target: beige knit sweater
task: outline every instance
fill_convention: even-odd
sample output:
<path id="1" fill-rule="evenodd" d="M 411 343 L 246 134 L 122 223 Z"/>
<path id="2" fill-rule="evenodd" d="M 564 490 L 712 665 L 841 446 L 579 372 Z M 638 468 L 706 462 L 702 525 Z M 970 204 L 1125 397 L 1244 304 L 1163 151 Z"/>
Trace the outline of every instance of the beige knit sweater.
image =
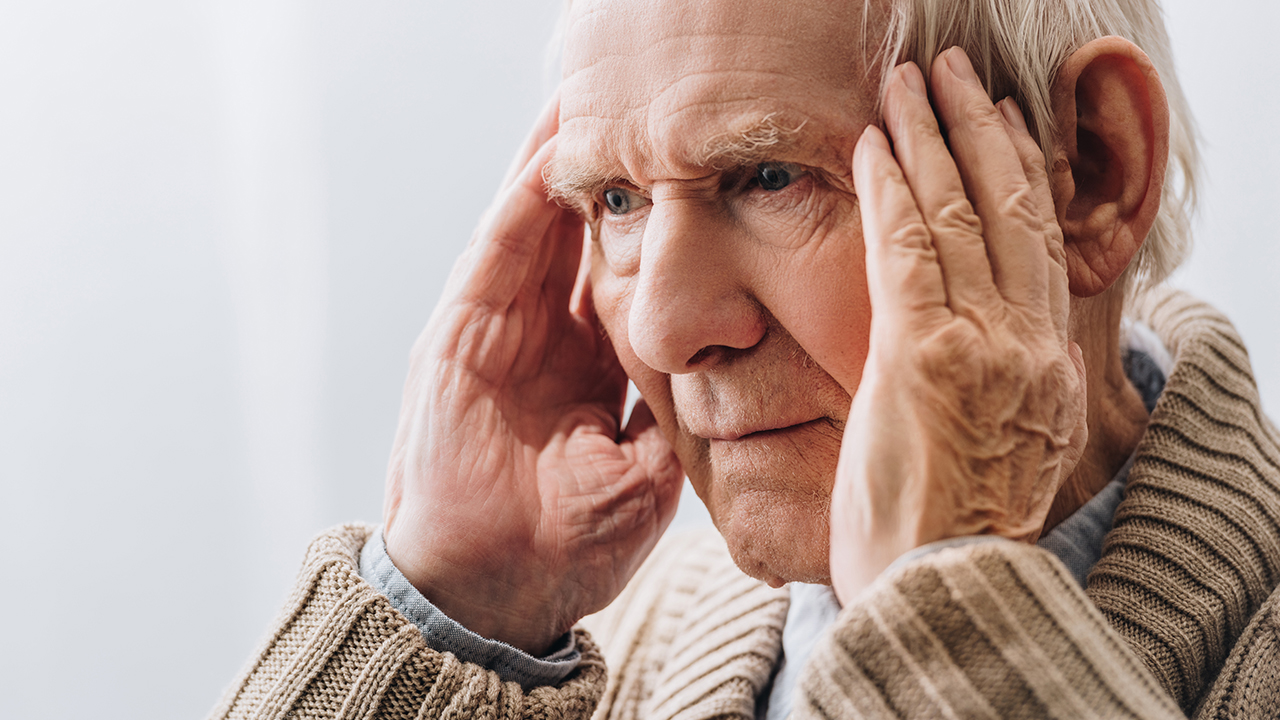
<path id="1" fill-rule="evenodd" d="M 1176 362 L 1141 444 L 1103 556 L 1083 592 L 1054 557 L 1039 548 L 1010 542 L 973 545 L 927 555 L 882 578 L 842 613 L 805 668 L 795 712 L 801 717 L 991 717 L 1280 718 L 1280 567 L 1280 437 L 1261 412 L 1245 349 L 1229 323 L 1212 309 L 1178 293 L 1164 292 L 1137 308 L 1139 316 L 1161 336 Z M 584 662 L 562 685 L 525 692 L 486 670 L 427 649 L 418 630 L 358 577 L 358 554 L 371 528 L 348 525 L 322 535 L 312 546 L 292 597 L 264 645 L 213 713 L 217 718 L 435 718 L 439 717 L 552 718 L 751 718 L 778 656 L 789 596 L 746 577 L 734 566 L 718 536 L 666 538 L 611 608 L 585 622 L 599 639 L 611 673 L 586 631 L 578 630 Z"/>

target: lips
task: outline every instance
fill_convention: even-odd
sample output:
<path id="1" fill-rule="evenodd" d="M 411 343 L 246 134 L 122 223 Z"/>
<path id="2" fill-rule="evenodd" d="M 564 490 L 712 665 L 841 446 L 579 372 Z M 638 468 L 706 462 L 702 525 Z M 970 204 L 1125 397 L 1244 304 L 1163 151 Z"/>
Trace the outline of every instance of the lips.
<path id="1" fill-rule="evenodd" d="M 809 420 L 792 423 L 777 424 L 766 424 L 741 430 L 733 430 L 729 429 L 704 435 L 700 433 L 694 433 L 714 442 L 730 442 L 762 438 L 777 435 L 809 426 L 820 421 L 821 417 Z"/>

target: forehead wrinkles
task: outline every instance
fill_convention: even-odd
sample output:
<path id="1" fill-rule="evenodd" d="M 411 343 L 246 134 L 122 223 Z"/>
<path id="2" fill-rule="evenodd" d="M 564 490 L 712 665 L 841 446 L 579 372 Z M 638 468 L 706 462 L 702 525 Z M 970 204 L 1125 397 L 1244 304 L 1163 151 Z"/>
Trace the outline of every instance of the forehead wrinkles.
<path id="1" fill-rule="evenodd" d="M 634 57 L 658 43 L 679 38 L 708 41 L 728 40 L 718 48 L 688 48 L 718 54 L 738 52 L 744 61 L 770 47 L 739 48 L 734 45 L 750 38 L 784 44 L 787 51 L 830 85 L 839 86 L 847 81 L 862 59 L 863 17 L 870 8 L 858 0 L 790 0 L 784 3 L 761 3 L 756 0 L 577 0 L 571 13 L 564 62 L 566 76 L 610 53 Z M 878 12 L 873 12 L 872 25 L 881 25 Z M 689 58 L 676 56 L 672 59 L 678 65 Z M 682 48 L 666 47 L 668 51 Z"/>
<path id="2" fill-rule="evenodd" d="M 819 10 L 797 11 L 804 3 L 788 3 L 782 11 L 770 6 L 726 0 L 684 4 L 676 2 L 634 2 L 582 3 L 571 23 L 565 58 L 566 77 L 562 90 L 562 140 L 570 151 L 579 133 L 595 136 L 573 154 L 607 152 L 631 164 L 647 155 L 656 167 L 632 168 L 640 172 L 688 174 L 709 138 L 754 130 L 766 116 L 777 128 L 798 129 L 814 120 L 838 123 L 855 108 L 850 106 L 864 83 L 861 51 L 856 49 L 862 12 L 851 18 L 847 8 L 861 3 L 829 3 L 845 7 L 844 17 L 835 17 L 827 2 Z"/>

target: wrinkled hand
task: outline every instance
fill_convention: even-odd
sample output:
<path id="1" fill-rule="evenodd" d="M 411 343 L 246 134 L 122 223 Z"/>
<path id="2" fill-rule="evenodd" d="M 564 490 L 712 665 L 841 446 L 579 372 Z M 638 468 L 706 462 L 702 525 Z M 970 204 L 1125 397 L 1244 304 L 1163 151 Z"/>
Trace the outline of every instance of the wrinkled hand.
<path id="1" fill-rule="evenodd" d="M 1038 537 L 1055 495 L 1078 461 L 1087 438 L 1084 365 L 1079 347 L 1067 339 L 1069 298 L 1063 242 L 1041 153 L 1014 102 L 992 105 L 963 52 L 953 48 L 940 56 L 931 69 L 934 103 L 947 131 L 948 151 L 925 91 L 923 76 L 913 63 L 896 67 L 886 88 L 884 114 L 894 150 L 879 129 L 870 126 L 857 144 L 853 162 L 866 246 L 868 282 L 873 311 L 870 350 L 845 433 L 832 503 L 831 577 L 840 600 L 847 604 L 900 554 L 931 541 L 987 533 L 1030 542 Z"/>
<path id="2" fill-rule="evenodd" d="M 580 618 L 605 606 L 619 593 L 673 517 L 682 480 L 679 464 L 642 401 L 625 429 L 620 428 L 627 379 L 590 308 L 585 279 L 575 286 L 583 244 L 583 221 L 547 198 L 541 172 L 554 151 L 559 103 L 553 100 L 516 162 L 496 200 L 449 278 L 443 297 L 414 348 L 387 482 L 385 534 L 389 556 L 414 586 L 449 616 L 475 632 L 539 655 Z"/>

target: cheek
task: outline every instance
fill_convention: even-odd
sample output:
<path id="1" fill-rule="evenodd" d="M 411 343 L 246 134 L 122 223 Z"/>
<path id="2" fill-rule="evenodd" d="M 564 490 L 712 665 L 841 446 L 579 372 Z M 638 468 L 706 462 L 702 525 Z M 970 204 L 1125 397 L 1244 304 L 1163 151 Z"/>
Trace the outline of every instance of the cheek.
<path id="1" fill-rule="evenodd" d="M 590 268 L 592 302 L 596 316 L 612 342 L 620 361 L 630 374 L 632 364 L 638 363 L 628 340 L 628 319 L 635 278 L 621 276 L 612 269 L 598 240 L 590 244 L 591 255 Z"/>
<path id="2" fill-rule="evenodd" d="M 639 270 L 641 248 L 650 208 L 647 206 L 622 217 L 603 218 L 599 224 L 595 233 L 595 246 L 597 251 L 593 259 L 610 274 L 618 277 L 627 278 L 633 277 Z"/>
<path id="3" fill-rule="evenodd" d="M 770 279 L 761 290 L 761 300 L 815 362 L 832 376 L 851 397 L 856 392 L 868 351 L 871 311 L 866 279 L 864 246 L 861 240 L 860 222 L 856 212 L 846 216 L 816 243 L 811 243 L 801 252 L 778 255 L 770 272 L 760 275 Z"/>

